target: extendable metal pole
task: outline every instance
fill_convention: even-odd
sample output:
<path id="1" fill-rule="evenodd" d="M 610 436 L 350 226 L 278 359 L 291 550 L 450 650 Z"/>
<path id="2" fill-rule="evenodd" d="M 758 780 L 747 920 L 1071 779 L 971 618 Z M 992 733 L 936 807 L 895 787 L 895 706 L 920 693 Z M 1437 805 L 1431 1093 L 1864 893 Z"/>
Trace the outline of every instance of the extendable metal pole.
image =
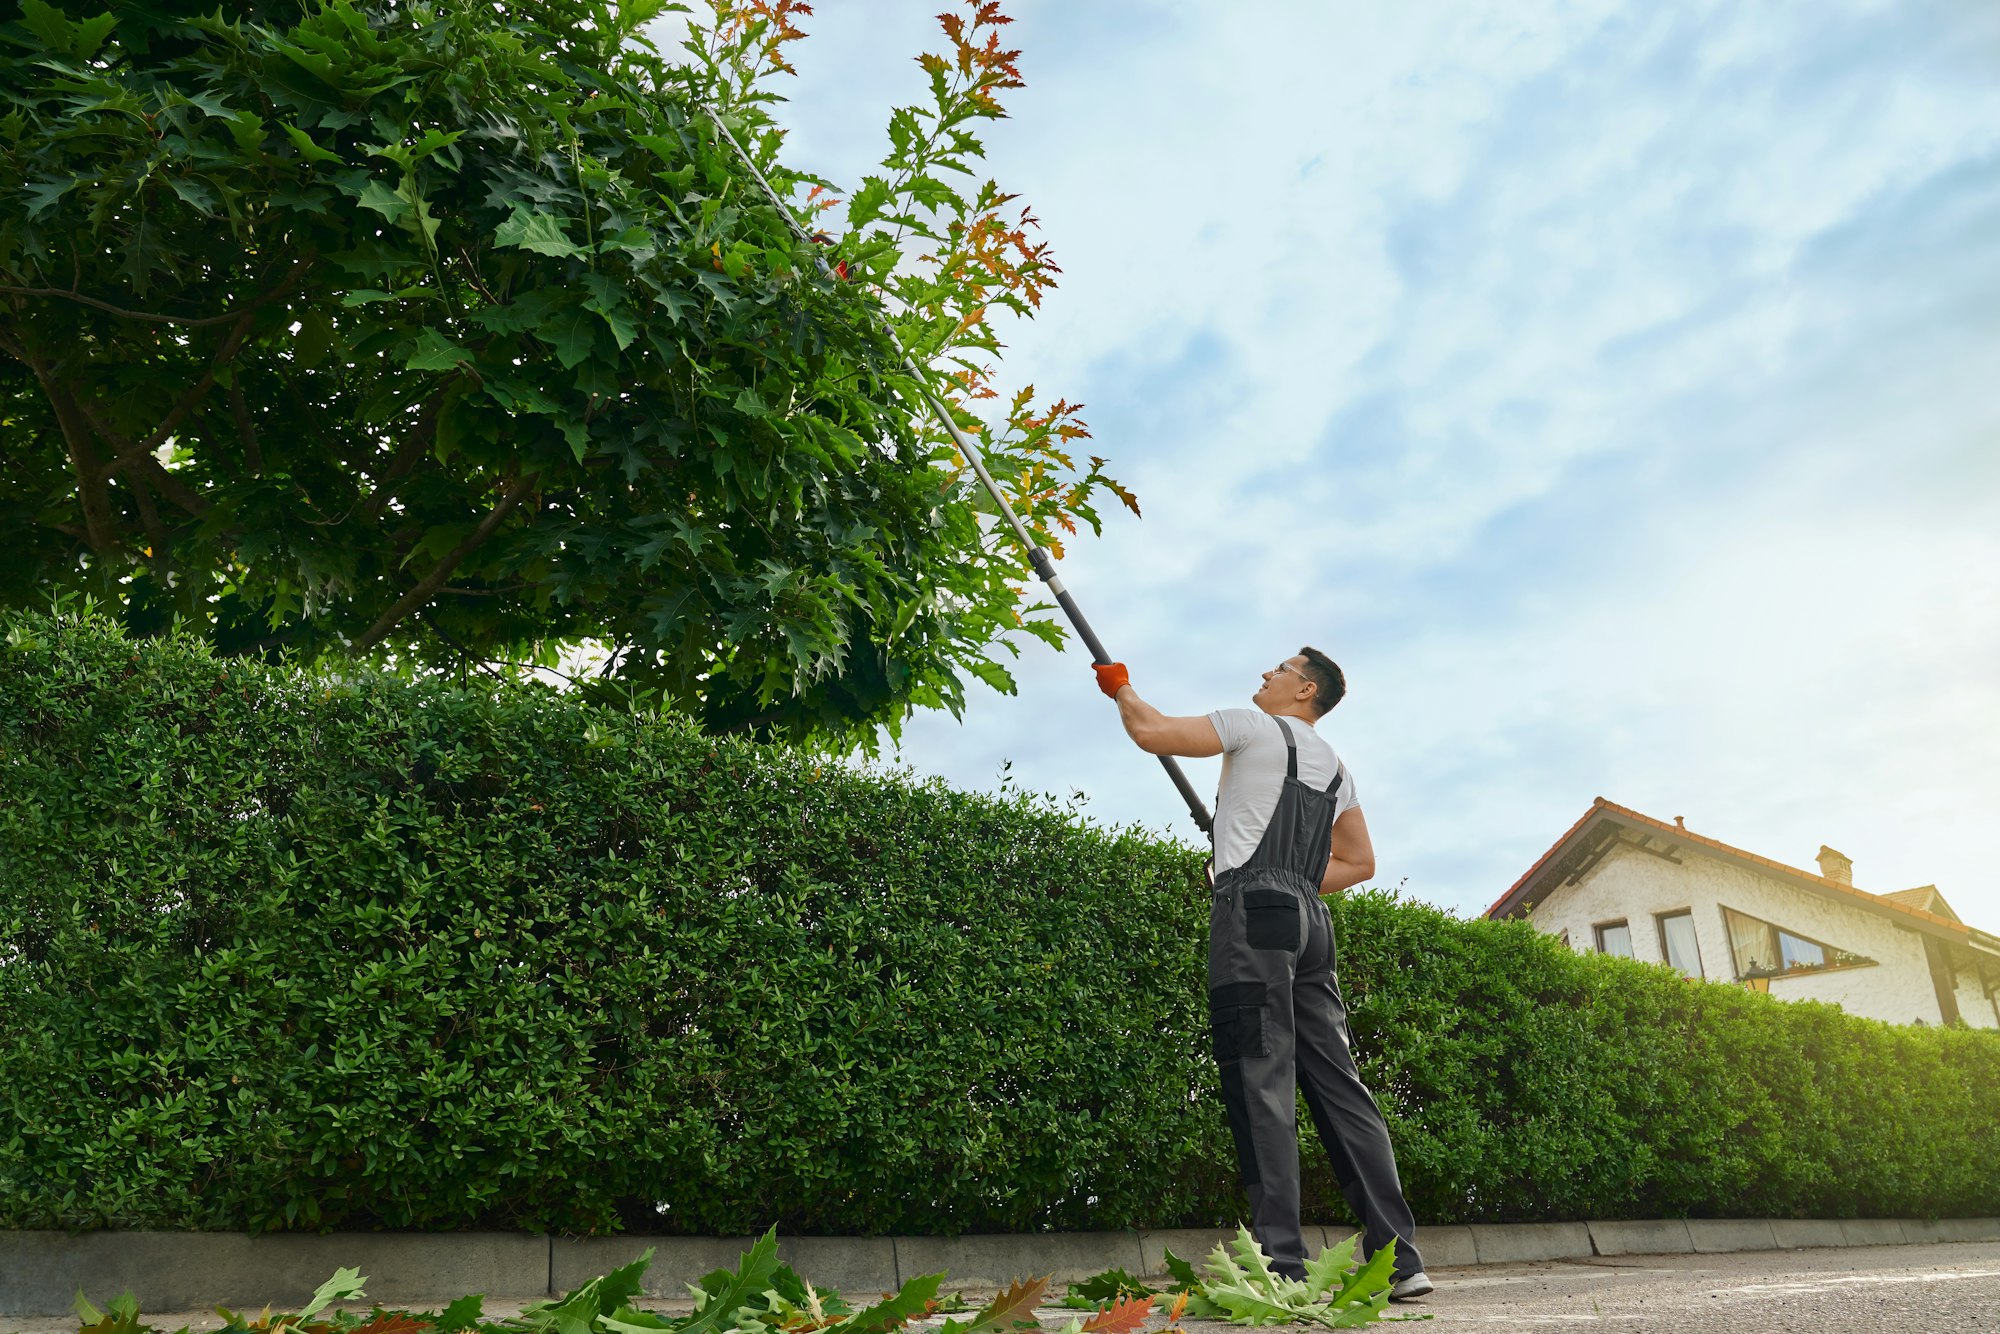
<path id="1" fill-rule="evenodd" d="M 927 407 L 948 433 L 1024 547 L 1035 572 L 1049 590 L 1092 655 L 1094 664 L 1114 661 L 1057 575 L 1051 555 L 1035 540 L 987 470 L 981 452 L 957 424 L 945 404 L 926 390 L 923 395 Z M 721 120 L 709 107 L 699 107 L 720 132 L 813 260 L 824 277 L 836 281 L 833 270 L 752 159 Z M 1204 833 L 1212 833 L 1212 817 L 1174 757 L 1159 755 L 1160 762 L 1184 801 L 1192 818 Z M 928 382 L 886 319 L 878 317 L 879 326 L 901 359 L 904 369 L 920 386 Z"/>

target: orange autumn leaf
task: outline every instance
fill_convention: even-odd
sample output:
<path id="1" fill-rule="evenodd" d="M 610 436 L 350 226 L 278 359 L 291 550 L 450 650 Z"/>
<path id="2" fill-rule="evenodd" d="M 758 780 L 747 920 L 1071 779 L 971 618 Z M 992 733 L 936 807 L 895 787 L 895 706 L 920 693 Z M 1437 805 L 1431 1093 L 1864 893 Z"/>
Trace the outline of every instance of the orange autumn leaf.
<path id="1" fill-rule="evenodd" d="M 1103 1309 L 1081 1325 L 1086 1334 L 1131 1334 L 1142 1327 L 1151 1309 L 1151 1296 L 1120 1299 Z"/>

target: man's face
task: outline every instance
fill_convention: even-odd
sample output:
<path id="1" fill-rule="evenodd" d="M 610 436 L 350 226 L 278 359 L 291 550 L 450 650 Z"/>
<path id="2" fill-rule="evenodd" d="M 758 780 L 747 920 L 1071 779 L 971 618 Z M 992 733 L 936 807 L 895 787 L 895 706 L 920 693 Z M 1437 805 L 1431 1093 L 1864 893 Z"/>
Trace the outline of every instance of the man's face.
<path id="1" fill-rule="evenodd" d="M 1307 661 L 1303 655 L 1295 655 L 1263 673 L 1261 686 L 1252 696 L 1253 703 L 1260 709 L 1268 713 L 1285 711 L 1306 700 L 1316 687 L 1302 671 Z"/>

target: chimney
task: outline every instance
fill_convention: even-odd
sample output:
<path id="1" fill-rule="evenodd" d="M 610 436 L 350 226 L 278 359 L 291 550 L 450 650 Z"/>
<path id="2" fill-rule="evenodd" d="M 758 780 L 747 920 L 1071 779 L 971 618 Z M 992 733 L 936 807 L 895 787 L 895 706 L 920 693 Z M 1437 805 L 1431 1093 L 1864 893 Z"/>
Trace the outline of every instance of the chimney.
<path id="1" fill-rule="evenodd" d="M 1822 845 L 1817 857 L 1821 875 L 1825 878 L 1851 887 L 1853 883 L 1852 874 L 1852 861 L 1847 856 L 1827 845 Z"/>

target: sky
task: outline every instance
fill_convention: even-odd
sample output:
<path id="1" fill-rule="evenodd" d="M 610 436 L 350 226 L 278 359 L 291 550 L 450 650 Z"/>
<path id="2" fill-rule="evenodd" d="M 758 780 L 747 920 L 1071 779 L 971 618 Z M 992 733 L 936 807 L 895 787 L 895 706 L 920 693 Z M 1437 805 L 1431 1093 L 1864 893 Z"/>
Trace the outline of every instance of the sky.
<path id="1" fill-rule="evenodd" d="M 1599 796 L 1807 869 L 1824 842 L 1853 857 L 1856 885 L 1877 892 L 1933 883 L 1971 924 L 2000 932 L 2000 78 L 2000 7 L 1974 0 L 1873 3 L 1142 3 L 1132 0 L 1011 0 L 1026 86 L 985 134 L 991 175 L 1034 207 L 1065 273 L 1035 322 L 1007 324 L 1000 384 L 1083 401 L 1095 446 L 1145 507 L 1068 550 L 1063 578 L 1143 696 L 1174 715 L 1247 704 L 1261 672 L 1309 642 L 1343 664 L 1350 695 L 1319 727 L 1354 771 L 1384 886 L 1470 916 L 1498 898 Z M 1076 644 L 1061 654 L 1028 641 L 1011 698 L 977 685 L 964 721 L 929 714 L 908 727 L 898 760 L 962 787 L 1081 793 L 1090 819 L 1197 836 L 1157 763 L 1128 744 Z M 890 106 L 918 98 L 942 0 L 821 0 L 781 84 L 788 161 L 846 185 L 881 158 Z M 1186 762 L 1198 789 L 1213 791 L 1218 761 Z"/>

